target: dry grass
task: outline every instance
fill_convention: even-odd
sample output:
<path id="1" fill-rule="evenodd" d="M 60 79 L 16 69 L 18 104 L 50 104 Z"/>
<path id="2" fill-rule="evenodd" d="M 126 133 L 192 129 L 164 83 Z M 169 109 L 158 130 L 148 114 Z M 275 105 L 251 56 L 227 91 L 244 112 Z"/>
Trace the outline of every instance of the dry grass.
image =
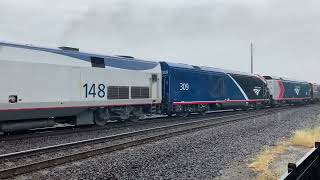
<path id="1" fill-rule="evenodd" d="M 261 173 L 260 174 L 260 177 L 259 175 L 258 179 L 265 180 L 274 179 L 278 179 L 277 175 L 273 173 L 269 170 L 269 166 L 276 157 L 285 151 L 287 147 L 287 143 L 283 143 L 271 148 L 267 148 L 254 159 L 254 162 L 249 165 L 249 166 L 253 171 Z"/>
<path id="2" fill-rule="evenodd" d="M 305 129 L 296 131 L 291 139 L 292 144 L 295 145 L 309 147 L 311 148 L 314 147 L 314 143 L 318 140 L 320 140 L 320 127 L 312 129 Z"/>
<path id="3" fill-rule="evenodd" d="M 285 142 L 274 147 L 270 147 L 265 149 L 260 154 L 255 157 L 254 162 L 249 165 L 249 169 L 250 168 L 255 172 L 259 173 L 259 175 L 256 179 L 263 180 L 270 180 L 277 179 L 279 178 L 277 174 L 273 172 L 269 169 L 270 164 L 275 160 L 275 158 L 285 152 L 289 146 L 290 145 L 302 146 L 310 148 L 314 147 L 314 143 L 318 140 L 320 140 L 320 127 L 316 128 L 299 130 L 295 132 L 288 142 Z"/>
<path id="4" fill-rule="evenodd" d="M 279 178 L 276 174 L 271 172 L 272 171 L 267 170 L 267 171 L 262 173 L 262 174 L 257 177 L 257 180 L 278 180 Z"/>

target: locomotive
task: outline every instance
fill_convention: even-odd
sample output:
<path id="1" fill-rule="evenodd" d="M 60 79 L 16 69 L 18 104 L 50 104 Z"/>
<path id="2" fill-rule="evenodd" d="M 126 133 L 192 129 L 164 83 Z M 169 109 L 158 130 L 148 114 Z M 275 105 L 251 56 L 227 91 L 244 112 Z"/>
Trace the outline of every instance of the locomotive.
<path id="1" fill-rule="evenodd" d="M 306 82 L 290 80 L 268 76 L 262 76 L 245 73 L 214 68 L 167 62 L 163 61 L 157 62 L 143 60 L 128 56 L 110 56 L 81 52 L 76 48 L 66 47 L 50 48 L 12 43 L 0 42 L 0 80 L 1 84 L 0 93 L 0 132 L 7 132 L 53 126 L 57 123 L 67 123 L 75 125 L 93 125 L 104 126 L 107 122 L 116 120 L 118 121 L 137 120 L 146 115 L 154 114 L 187 116 L 191 113 L 198 113 L 205 114 L 209 111 L 220 109 L 242 109 L 281 105 L 287 103 L 296 103 L 318 101 L 320 96 L 320 86 Z"/>
<path id="2" fill-rule="evenodd" d="M 162 101 L 163 107 L 162 111 L 168 114 L 179 114 L 185 116 L 191 113 L 196 112 L 205 113 L 210 110 L 234 108 L 235 109 L 239 107 L 245 109 L 251 106 L 267 105 L 269 100 L 266 82 L 262 79 L 255 75 L 238 72 L 227 71 L 225 70 L 207 67 L 203 67 L 172 63 L 164 62 L 160 62 L 162 70 L 162 80 L 163 88 L 162 86 L 163 99 Z"/>
<path id="3" fill-rule="evenodd" d="M 278 104 L 282 104 L 295 103 L 303 101 L 307 102 L 311 102 L 312 98 L 313 87 L 310 83 L 303 81 L 292 80 L 285 78 L 274 77 L 268 76 L 264 76 L 268 84 L 270 94 L 271 98 L 270 105 L 274 106 Z"/>

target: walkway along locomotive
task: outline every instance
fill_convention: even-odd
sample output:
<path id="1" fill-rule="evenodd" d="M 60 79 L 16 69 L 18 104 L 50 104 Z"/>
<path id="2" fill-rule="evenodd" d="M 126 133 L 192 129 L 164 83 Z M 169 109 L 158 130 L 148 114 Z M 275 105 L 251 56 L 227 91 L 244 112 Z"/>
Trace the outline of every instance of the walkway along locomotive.
<path id="1" fill-rule="evenodd" d="M 5 132 L 52 126 L 60 122 L 65 122 L 76 125 L 86 125 L 95 124 L 101 126 L 105 125 L 109 120 L 116 120 L 120 121 L 135 120 L 145 115 L 152 114 L 161 114 L 186 116 L 191 113 L 205 113 L 210 110 L 221 109 L 231 109 L 266 106 L 272 103 L 278 103 L 279 99 L 273 98 L 282 96 L 275 95 L 275 91 L 269 91 L 272 83 L 268 83 L 272 79 L 250 74 L 219 69 L 166 62 L 156 62 L 142 60 L 127 56 L 108 56 L 81 52 L 77 49 L 68 47 L 48 48 L 1 42 L 0 47 L 0 131 Z M 287 91 L 290 98 L 290 92 L 296 92 L 295 101 L 284 101 L 288 103 L 294 103 L 312 101 L 314 95 L 319 95 L 317 86 L 309 83 L 296 81 L 293 85 L 283 85 L 281 92 L 285 96 Z"/>

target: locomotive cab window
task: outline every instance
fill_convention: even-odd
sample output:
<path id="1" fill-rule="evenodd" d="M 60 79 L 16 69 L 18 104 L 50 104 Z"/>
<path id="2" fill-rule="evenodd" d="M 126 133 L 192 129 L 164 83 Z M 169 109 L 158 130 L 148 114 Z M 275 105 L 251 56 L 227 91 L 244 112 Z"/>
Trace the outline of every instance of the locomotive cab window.
<path id="1" fill-rule="evenodd" d="M 91 61 L 92 67 L 103 68 L 105 68 L 105 65 L 104 58 L 95 57 L 91 57 Z"/>
<path id="2" fill-rule="evenodd" d="M 158 77 L 157 74 L 152 74 L 152 79 L 151 77 L 152 81 L 153 82 L 157 82 L 158 81 Z"/>

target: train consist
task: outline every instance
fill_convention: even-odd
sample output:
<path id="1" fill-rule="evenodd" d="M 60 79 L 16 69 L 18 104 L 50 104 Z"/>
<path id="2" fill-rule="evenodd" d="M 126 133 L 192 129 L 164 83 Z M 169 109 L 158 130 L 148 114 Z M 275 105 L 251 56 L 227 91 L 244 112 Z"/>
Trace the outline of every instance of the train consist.
<path id="1" fill-rule="evenodd" d="M 7 132 L 53 126 L 57 123 L 68 123 L 76 125 L 87 125 L 94 124 L 102 126 L 111 120 L 125 121 L 130 120 L 136 120 L 146 115 L 155 114 L 186 116 L 192 113 L 206 114 L 208 111 L 220 109 L 235 109 L 260 108 L 285 104 L 307 103 L 320 100 L 320 85 L 270 76 L 262 76 L 227 70 L 166 62 L 156 62 L 142 60 L 127 56 L 107 56 L 80 52 L 75 48 L 66 47 L 48 48 L 10 43 L 0 43 L 0 80 L 1 84 L 0 93 L 0 132 Z"/>

